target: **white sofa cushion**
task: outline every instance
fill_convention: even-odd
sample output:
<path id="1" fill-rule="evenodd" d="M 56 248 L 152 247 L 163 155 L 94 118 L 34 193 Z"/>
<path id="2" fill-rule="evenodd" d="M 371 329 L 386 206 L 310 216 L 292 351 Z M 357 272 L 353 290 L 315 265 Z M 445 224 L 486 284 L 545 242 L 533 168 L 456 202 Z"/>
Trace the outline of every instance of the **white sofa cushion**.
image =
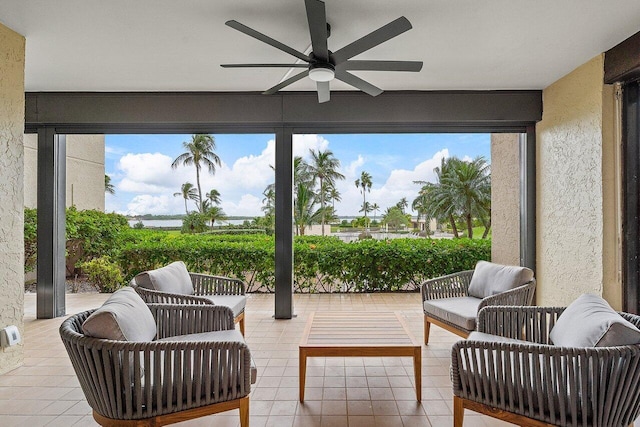
<path id="1" fill-rule="evenodd" d="M 591 294 L 583 294 L 567 307 L 557 320 L 549 335 L 554 345 L 566 347 L 607 347 L 640 344 L 640 330 L 615 312 L 607 302 L 599 296 Z"/>
<path id="2" fill-rule="evenodd" d="M 246 297 L 243 295 L 202 295 L 202 297 L 206 298 L 211 301 L 215 305 L 225 306 L 230 308 L 233 312 L 234 318 L 240 314 L 244 312 L 246 304 Z"/>
<path id="3" fill-rule="evenodd" d="M 139 274 L 134 278 L 137 285 L 145 288 L 170 293 L 188 295 L 192 295 L 194 291 L 190 275 L 183 261 L 176 261 L 164 267 L 153 270 L 146 271 Z"/>
<path id="4" fill-rule="evenodd" d="M 455 297 L 451 298 L 447 298 L 430 300 L 426 300 L 423 305 L 425 314 L 441 319 L 470 331 L 475 330 L 478 307 L 482 300 L 474 297 Z"/>
<path id="5" fill-rule="evenodd" d="M 83 322 L 82 329 L 85 335 L 97 338 L 130 341 L 152 341 L 156 334 L 156 322 L 150 310 L 142 299 L 133 288 L 126 287 L 118 290 L 106 300 L 104 304 L 94 312 Z"/>
<path id="6" fill-rule="evenodd" d="M 525 284 L 533 279 L 533 271 L 527 267 L 513 266 L 509 266 L 483 261 L 478 261 L 471 279 L 468 291 L 469 296 L 479 298 L 483 298 L 505 292 Z"/>

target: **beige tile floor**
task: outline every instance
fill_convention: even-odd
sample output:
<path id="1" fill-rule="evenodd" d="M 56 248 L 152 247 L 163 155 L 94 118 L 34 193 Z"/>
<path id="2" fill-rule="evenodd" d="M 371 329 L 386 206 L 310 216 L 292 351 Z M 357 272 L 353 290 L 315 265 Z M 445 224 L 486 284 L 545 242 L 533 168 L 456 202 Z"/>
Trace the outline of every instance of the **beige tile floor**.
<path id="1" fill-rule="evenodd" d="M 308 364 L 305 404 L 298 402 L 298 346 L 309 312 L 316 311 L 364 310 L 369 311 L 398 311 L 405 317 L 415 337 L 422 340 L 422 314 L 419 294 L 294 295 L 296 318 L 289 320 L 273 320 L 274 295 L 253 294 L 249 296 L 246 311 L 246 337 L 259 370 L 258 379 L 251 393 L 251 427 L 343 427 L 380 427 L 384 426 L 427 427 L 452 426 L 452 395 L 449 377 L 450 349 L 458 337 L 436 327 L 432 328 L 429 346 L 423 346 L 423 402 L 416 402 L 413 386 L 412 358 L 310 358 Z M 84 398 L 57 331 L 63 319 L 35 320 L 35 295 L 27 294 L 25 298 L 25 357 L 24 366 L 0 376 L 0 426 L 95 426 L 90 409 Z M 101 305 L 107 296 L 98 294 L 67 294 L 67 313 L 71 314 Z M 209 426 L 236 427 L 240 424 L 237 410 L 181 423 L 180 426 Z M 465 427 L 505 426 L 509 424 L 468 412 L 465 418 Z"/>

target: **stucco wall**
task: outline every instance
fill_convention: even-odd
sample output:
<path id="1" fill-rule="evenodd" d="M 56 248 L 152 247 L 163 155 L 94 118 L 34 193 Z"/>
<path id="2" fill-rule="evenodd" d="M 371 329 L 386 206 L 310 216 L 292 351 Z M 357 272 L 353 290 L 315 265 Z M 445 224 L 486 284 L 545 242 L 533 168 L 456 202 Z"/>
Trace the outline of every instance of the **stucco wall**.
<path id="1" fill-rule="evenodd" d="M 520 265 L 520 190 L 519 177 L 520 173 L 519 160 L 519 134 L 491 134 L 491 202 L 492 246 L 492 262 L 510 265 Z"/>
<path id="2" fill-rule="evenodd" d="M 610 297 L 616 292 L 605 293 L 604 286 L 615 266 L 610 265 L 611 259 L 605 256 L 612 236 L 604 231 L 606 226 L 610 226 L 611 212 L 605 209 L 605 204 L 610 202 L 609 197 L 605 197 L 603 182 L 611 166 L 610 152 L 614 146 L 610 129 L 612 117 L 609 113 L 613 95 L 611 88 L 603 85 L 603 55 L 599 55 L 543 90 L 543 119 L 537 126 L 537 276 L 538 282 L 537 301 L 539 305 L 566 305 L 583 293 L 589 292 Z M 608 291 L 619 288 L 619 284 L 608 283 Z M 612 305 L 619 306 L 619 301 L 611 300 Z"/>
<path id="3" fill-rule="evenodd" d="M 23 37 L 0 24 L 0 153 L 0 216 L 0 328 L 15 324 L 24 333 L 23 313 L 24 309 L 23 264 L 24 251 L 23 244 L 23 158 L 24 104 L 24 73 L 25 41 Z M 4 349 L 0 349 L 0 374 L 13 369 L 22 364 L 25 357 L 22 344 Z"/>
<path id="4" fill-rule="evenodd" d="M 104 210 L 105 202 L 104 184 L 105 160 L 105 150 L 104 135 L 67 135 L 66 140 L 67 159 L 66 164 L 66 205 L 70 207 L 73 203 L 78 209 L 91 209 Z M 37 204 L 37 134 L 27 134 L 24 139 L 25 163 L 25 206 L 35 208 Z"/>

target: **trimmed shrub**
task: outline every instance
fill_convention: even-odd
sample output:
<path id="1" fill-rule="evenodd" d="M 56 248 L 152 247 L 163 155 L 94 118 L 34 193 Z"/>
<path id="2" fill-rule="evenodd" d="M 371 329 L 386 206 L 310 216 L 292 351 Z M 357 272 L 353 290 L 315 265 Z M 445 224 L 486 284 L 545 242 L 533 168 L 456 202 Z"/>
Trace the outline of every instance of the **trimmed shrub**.
<path id="1" fill-rule="evenodd" d="M 37 263 L 37 209 L 24 208 L 24 213 L 24 272 L 26 273 L 34 270 Z"/>
<path id="2" fill-rule="evenodd" d="M 377 240 L 370 239 L 346 244 L 335 237 L 299 236 L 294 239 L 294 287 L 296 292 L 314 293 L 319 292 L 345 292 L 417 290 L 420 283 L 427 279 L 473 268 L 477 260 L 490 260 L 491 242 L 487 240 L 456 239 L 452 240 L 407 239 Z M 245 280 L 249 292 L 273 292 L 275 280 L 275 245 L 272 237 L 263 235 L 166 235 L 141 234 L 133 238 L 140 231 L 132 230 L 131 239 L 125 243 L 118 260 L 127 281 L 139 272 L 161 266 L 176 260 L 183 260 L 191 271 L 231 276 Z"/>
<path id="3" fill-rule="evenodd" d="M 84 262 L 97 257 L 115 255 L 119 248 L 119 241 L 121 233 L 130 228 L 126 217 L 115 213 L 106 213 L 95 210 L 78 210 L 72 206 L 66 210 L 67 268 L 67 275 L 73 274 L 79 262 Z"/>
<path id="4" fill-rule="evenodd" d="M 100 292 L 113 292 L 124 285 L 124 281 L 123 276 L 118 265 L 111 261 L 110 257 L 106 256 L 102 256 L 80 264 L 80 266 L 87 275 L 90 281 L 97 287 Z"/>

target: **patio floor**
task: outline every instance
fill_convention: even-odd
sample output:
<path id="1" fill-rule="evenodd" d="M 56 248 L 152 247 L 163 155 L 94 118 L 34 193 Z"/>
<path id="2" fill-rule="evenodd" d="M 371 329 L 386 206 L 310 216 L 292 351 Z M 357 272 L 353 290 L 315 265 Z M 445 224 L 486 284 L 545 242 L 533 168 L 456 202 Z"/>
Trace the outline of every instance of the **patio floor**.
<path id="1" fill-rule="evenodd" d="M 368 294 L 296 295 L 294 299 L 296 318 L 289 320 L 273 320 L 274 295 L 249 294 L 246 311 L 246 337 L 258 368 L 258 380 L 251 392 L 250 423 L 251 427 L 332 426 L 338 427 L 423 426 L 452 426 L 452 396 L 449 372 L 451 345 L 459 338 L 437 327 L 432 328 L 429 346 L 423 346 L 422 403 L 416 402 L 413 386 L 412 358 L 309 358 L 305 404 L 298 402 L 298 346 L 309 312 L 316 311 L 364 310 L 369 311 L 398 311 L 404 316 L 415 337 L 422 341 L 422 314 L 419 293 L 406 294 Z M 0 376 L 0 426 L 95 426 L 90 409 L 85 400 L 57 331 L 63 319 L 35 320 L 35 294 L 26 294 L 25 299 L 25 366 Z M 98 306 L 107 298 L 104 294 L 67 294 L 67 313 L 71 314 Z M 238 411 L 229 412 L 177 424 L 181 426 L 239 426 Z M 464 420 L 467 427 L 511 425 L 469 412 Z"/>

